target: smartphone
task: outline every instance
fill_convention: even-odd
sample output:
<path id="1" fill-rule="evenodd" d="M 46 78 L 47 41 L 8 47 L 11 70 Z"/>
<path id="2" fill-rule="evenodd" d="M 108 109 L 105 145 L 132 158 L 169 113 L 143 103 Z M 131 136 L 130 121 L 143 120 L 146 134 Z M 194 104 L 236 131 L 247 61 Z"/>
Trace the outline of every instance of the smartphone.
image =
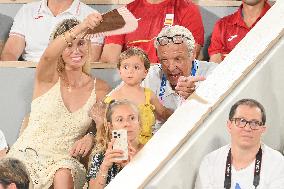
<path id="1" fill-rule="evenodd" d="M 122 150 L 123 152 L 123 157 L 115 158 L 118 160 L 127 160 L 128 158 L 128 145 L 127 134 L 127 130 L 121 129 L 119 130 L 113 130 L 112 133 L 112 138 L 116 139 L 115 140 L 114 144 L 113 145 L 113 149 L 115 149 Z"/>

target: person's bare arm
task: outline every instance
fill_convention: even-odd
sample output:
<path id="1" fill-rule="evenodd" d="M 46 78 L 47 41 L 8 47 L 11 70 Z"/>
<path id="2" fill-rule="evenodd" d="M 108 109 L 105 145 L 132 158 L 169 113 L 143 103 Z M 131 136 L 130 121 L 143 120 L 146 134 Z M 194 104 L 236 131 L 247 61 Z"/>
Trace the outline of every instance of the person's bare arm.
<path id="1" fill-rule="evenodd" d="M 41 57 L 38 65 L 36 69 L 35 82 L 33 98 L 35 98 L 41 95 L 46 91 L 57 81 L 59 76 L 57 70 L 57 63 L 59 58 L 68 45 L 67 42 L 71 42 L 75 39 L 73 38 L 84 32 L 89 28 L 93 28 L 97 26 L 102 18 L 99 13 L 92 13 L 85 18 L 83 22 L 73 28 L 72 27 L 72 32 L 68 31 L 61 35 L 56 37 L 48 46 Z"/>
<path id="2" fill-rule="evenodd" d="M 121 45 L 110 43 L 112 44 L 108 44 L 104 45 L 102 54 L 100 60 L 100 62 L 113 63 L 117 63 L 119 58 L 120 52 L 121 54 L 122 47 Z"/>
<path id="3" fill-rule="evenodd" d="M 6 148 L 2 150 L 0 150 L 0 160 L 6 156 L 8 149 Z"/>
<path id="4" fill-rule="evenodd" d="M 29 122 L 29 118 L 30 114 L 27 114 L 24 118 L 22 122 L 22 124 L 19 132 L 19 136 L 21 136 L 24 131 L 27 127 Z"/>
<path id="5" fill-rule="evenodd" d="M 0 41 L 0 55 L 1 55 L 3 47 L 4 47 L 4 41 Z M 0 59 L 1 61 L 1 57 Z"/>
<path id="6" fill-rule="evenodd" d="M 93 62 L 98 62 L 100 59 L 102 51 L 102 47 L 103 49 L 102 45 L 97 44 L 95 43 L 91 43 L 90 54 L 89 52 L 90 56 L 90 61 Z"/>
<path id="7" fill-rule="evenodd" d="M 102 102 L 104 98 L 111 90 L 111 88 L 108 83 L 103 80 L 97 78 L 96 81 L 96 102 Z"/>
<path id="8" fill-rule="evenodd" d="M 216 53 L 218 54 L 214 54 L 210 56 L 210 60 L 208 61 L 218 63 L 222 62 L 222 57 L 221 53 Z"/>
<path id="9" fill-rule="evenodd" d="M 22 37 L 15 35 L 11 35 L 6 42 L 2 52 L 1 57 L 0 59 L 3 61 L 17 61 L 23 52 L 25 47 L 25 41 L 24 37 Z"/>
<path id="10" fill-rule="evenodd" d="M 94 178 L 92 177 L 89 182 L 89 189 L 101 189 L 105 188 L 106 183 L 109 170 L 114 163 L 119 164 L 123 163 L 122 162 L 121 160 L 117 160 L 117 158 L 123 156 L 123 150 L 113 149 L 114 139 L 112 139 L 111 142 L 108 143 L 108 147 L 104 155 L 104 158 L 98 170 L 97 164 L 94 164 L 94 167 L 91 167 L 91 169 L 95 168 L 96 172 L 96 178 Z M 96 169 L 95 167 L 96 165 Z"/>
<path id="11" fill-rule="evenodd" d="M 151 105 L 152 103 L 155 107 L 155 112 L 158 119 L 164 122 L 165 121 L 172 115 L 174 111 L 171 109 L 167 108 L 161 104 L 159 100 L 156 95 L 152 92 L 151 97 Z"/>

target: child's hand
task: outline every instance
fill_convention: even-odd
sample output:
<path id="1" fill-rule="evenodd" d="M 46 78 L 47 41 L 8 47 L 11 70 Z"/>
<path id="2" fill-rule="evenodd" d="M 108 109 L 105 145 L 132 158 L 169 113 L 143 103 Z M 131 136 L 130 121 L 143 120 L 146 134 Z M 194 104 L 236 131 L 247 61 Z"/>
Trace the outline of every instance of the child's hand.
<path id="1" fill-rule="evenodd" d="M 89 113 L 89 116 L 95 121 L 96 125 L 96 126 L 100 126 L 103 125 L 104 121 L 106 106 L 106 104 L 102 102 L 98 102 L 94 104 Z"/>

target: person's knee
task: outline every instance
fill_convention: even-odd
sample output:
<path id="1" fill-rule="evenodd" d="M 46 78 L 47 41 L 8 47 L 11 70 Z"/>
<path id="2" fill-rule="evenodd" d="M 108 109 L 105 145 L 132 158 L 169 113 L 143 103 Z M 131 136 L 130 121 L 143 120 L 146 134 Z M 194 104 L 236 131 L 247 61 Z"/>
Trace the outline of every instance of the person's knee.
<path id="1" fill-rule="evenodd" d="M 54 188 L 73 188 L 73 179 L 72 174 L 70 169 L 64 168 L 60 168 L 62 169 L 57 170 L 55 174 L 54 181 Z"/>

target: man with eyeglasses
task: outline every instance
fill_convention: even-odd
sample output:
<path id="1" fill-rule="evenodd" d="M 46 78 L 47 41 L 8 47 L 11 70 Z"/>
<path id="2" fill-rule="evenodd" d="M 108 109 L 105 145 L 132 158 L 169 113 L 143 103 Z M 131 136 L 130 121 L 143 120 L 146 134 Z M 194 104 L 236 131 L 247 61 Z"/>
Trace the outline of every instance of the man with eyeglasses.
<path id="1" fill-rule="evenodd" d="M 195 187 L 197 189 L 213 188 L 238 189 L 250 189 L 254 188 L 261 189 L 276 189 L 284 188 L 284 157 L 277 151 L 272 149 L 261 142 L 261 137 L 266 130 L 265 121 L 266 123 L 266 114 L 263 106 L 255 100 L 251 99 L 242 99 L 235 103 L 231 108 L 229 115 L 229 119 L 227 122 L 227 128 L 231 136 L 231 144 L 225 146 L 207 155 L 203 160 L 199 169 L 199 172 Z"/>
<path id="2" fill-rule="evenodd" d="M 154 47 L 153 42 L 155 38 L 162 28 L 175 25 L 181 25 L 189 29 L 192 33 L 195 39 L 196 43 L 196 52 L 197 58 L 204 41 L 204 29 L 200 12 L 199 8 L 193 1 L 189 0 L 135 0 L 130 3 L 126 5 L 127 9 L 138 19 L 138 28 L 133 32 L 127 34 L 121 35 L 110 36 L 105 38 L 103 50 L 101 57 L 101 62 L 117 63 L 119 58 L 120 53 L 128 48 L 133 46 L 138 47 L 144 50 L 147 54 L 149 58 L 151 63 L 158 63 L 159 61 Z"/>
<path id="3" fill-rule="evenodd" d="M 160 63 L 152 66 L 151 67 L 143 83 L 144 87 L 150 88 L 158 97 L 163 105 L 174 110 L 184 102 L 195 90 L 198 85 L 199 81 L 203 81 L 208 74 L 215 68 L 217 64 L 208 62 L 195 60 L 195 41 L 191 32 L 183 26 L 175 25 L 176 26 L 167 27 L 162 29 L 156 38 L 154 43 Z M 161 126 L 163 122 L 157 121 L 154 130 L 155 133 Z"/>

